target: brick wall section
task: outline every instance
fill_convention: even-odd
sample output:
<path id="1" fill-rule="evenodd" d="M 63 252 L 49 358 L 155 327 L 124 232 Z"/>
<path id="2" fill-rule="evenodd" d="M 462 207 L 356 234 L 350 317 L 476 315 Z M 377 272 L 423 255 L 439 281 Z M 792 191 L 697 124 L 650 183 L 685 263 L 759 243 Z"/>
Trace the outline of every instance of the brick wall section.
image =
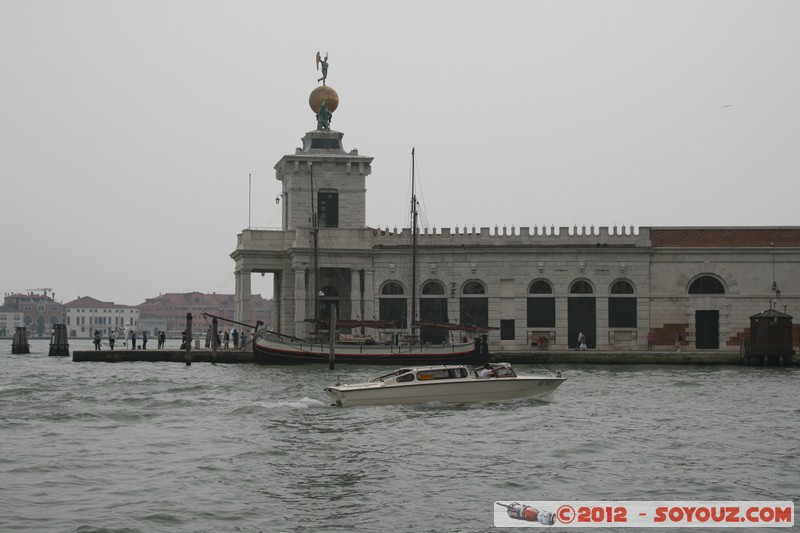
<path id="1" fill-rule="evenodd" d="M 684 346 L 688 344 L 687 337 L 686 324 L 669 323 L 660 328 L 651 328 L 654 334 L 654 344 L 658 346 L 664 345 L 669 346 L 674 346 L 675 342 L 675 333 L 680 333 L 683 338 L 681 345 Z"/>
<path id="2" fill-rule="evenodd" d="M 776 247 L 800 247 L 800 228 L 651 228 L 650 233 L 651 244 L 655 248 L 695 247 L 704 248 L 729 247 Z"/>

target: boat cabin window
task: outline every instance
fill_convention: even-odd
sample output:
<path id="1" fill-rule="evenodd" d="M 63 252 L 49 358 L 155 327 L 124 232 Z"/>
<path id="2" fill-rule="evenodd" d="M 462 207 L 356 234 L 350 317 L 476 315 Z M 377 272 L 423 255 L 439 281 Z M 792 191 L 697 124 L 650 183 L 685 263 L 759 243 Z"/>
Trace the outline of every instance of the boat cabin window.
<path id="1" fill-rule="evenodd" d="M 426 370 L 417 372 L 417 379 L 421 381 L 443 379 L 461 379 L 467 377 L 467 370 L 464 368 L 452 368 L 446 369 L 440 369 Z"/>
<path id="2" fill-rule="evenodd" d="M 406 382 L 413 381 L 414 379 L 414 374 L 409 372 L 409 373 L 402 375 L 396 379 L 397 382 Z"/>

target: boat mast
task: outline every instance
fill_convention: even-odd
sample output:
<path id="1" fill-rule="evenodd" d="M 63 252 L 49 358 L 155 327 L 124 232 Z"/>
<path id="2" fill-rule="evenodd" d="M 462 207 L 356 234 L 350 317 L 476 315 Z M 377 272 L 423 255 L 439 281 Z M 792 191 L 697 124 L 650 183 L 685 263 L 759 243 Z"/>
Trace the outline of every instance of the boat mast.
<path id="1" fill-rule="evenodd" d="M 412 294 L 411 317 L 411 332 L 413 337 L 415 334 L 417 322 L 416 317 L 416 297 L 417 291 L 416 282 L 417 252 L 417 208 L 415 190 L 415 150 L 412 146 L 412 187 L 411 204 L 412 226 L 412 277 L 411 290 Z"/>

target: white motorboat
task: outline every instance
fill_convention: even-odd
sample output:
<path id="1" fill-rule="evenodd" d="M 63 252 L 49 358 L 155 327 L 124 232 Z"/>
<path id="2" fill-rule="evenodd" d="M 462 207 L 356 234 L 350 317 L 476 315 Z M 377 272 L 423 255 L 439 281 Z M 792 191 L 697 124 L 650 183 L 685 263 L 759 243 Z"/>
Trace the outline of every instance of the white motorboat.
<path id="1" fill-rule="evenodd" d="M 472 369 L 464 365 L 425 366 L 401 368 L 391 373 L 371 379 L 368 383 L 348 384 L 337 384 L 323 389 L 329 394 L 334 405 L 341 406 L 399 404 L 422 404 L 431 402 L 450 403 L 494 402 L 525 398 L 545 397 L 566 380 L 559 373 L 544 375 L 518 376 L 508 363 L 488 363 L 483 367 Z"/>

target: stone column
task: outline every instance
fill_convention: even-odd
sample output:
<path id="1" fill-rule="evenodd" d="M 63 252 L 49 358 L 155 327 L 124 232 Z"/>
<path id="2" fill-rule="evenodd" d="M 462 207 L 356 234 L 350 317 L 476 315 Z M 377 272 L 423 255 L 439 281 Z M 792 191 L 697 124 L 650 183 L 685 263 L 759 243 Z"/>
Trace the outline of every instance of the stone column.
<path id="1" fill-rule="evenodd" d="M 555 303 L 556 311 L 556 327 L 554 328 L 556 332 L 556 342 L 555 346 L 551 343 L 549 346 L 550 349 L 568 349 L 569 340 L 568 337 L 568 296 L 561 297 L 556 297 Z"/>
<path id="2" fill-rule="evenodd" d="M 371 269 L 364 269 L 364 292 L 363 296 L 364 300 L 364 319 L 379 319 L 376 307 L 376 303 L 374 287 L 374 271 Z"/>
<path id="3" fill-rule="evenodd" d="M 252 324 L 252 305 L 251 284 L 250 271 L 238 270 L 235 273 L 235 315 L 234 320 L 248 324 Z"/>
<path id="4" fill-rule="evenodd" d="M 299 337 L 306 337 L 306 330 L 305 319 L 307 318 L 306 309 L 307 292 L 306 283 L 306 270 L 303 268 L 296 268 L 294 272 L 294 320 L 293 335 Z"/>
<path id="5" fill-rule="evenodd" d="M 361 271 L 356 269 L 351 269 L 351 291 L 350 295 L 351 307 L 351 317 L 346 317 L 341 314 L 341 310 L 338 310 L 338 318 L 345 319 L 366 319 L 367 317 L 363 314 L 362 307 L 363 299 L 362 299 L 361 276 Z"/>

